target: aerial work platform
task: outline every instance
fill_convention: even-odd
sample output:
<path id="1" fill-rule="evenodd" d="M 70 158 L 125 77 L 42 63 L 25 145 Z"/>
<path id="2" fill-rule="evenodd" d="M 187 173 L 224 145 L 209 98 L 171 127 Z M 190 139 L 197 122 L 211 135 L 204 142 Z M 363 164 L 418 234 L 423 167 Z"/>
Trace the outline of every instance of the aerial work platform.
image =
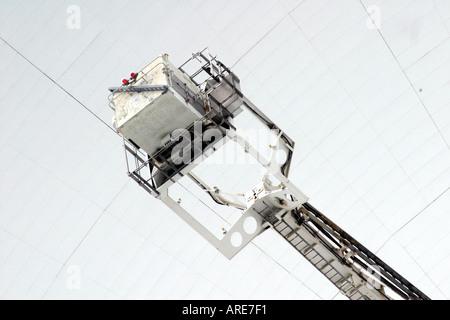
<path id="1" fill-rule="evenodd" d="M 195 54 L 177 69 L 169 60 L 167 55 L 160 56 L 139 72 L 124 80 L 122 86 L 110 88 L 110 106 L 114 110 L 113 125 L 123 138 L 129 176 L 152 195 L 163 202 L 230 260 L 256 237 L 271 228 L 282 237 L 350 300 L 385 300 L 394 298 L 420 300 L 429 298 L 413 285 L 311 205 L 308 198 L 289 178 L 289 174 L 295 147 L 295 142 L 242 93 L 239 78 L 224 64 L 205 49 Z M 231 143 L 237 145 L 243 153 L 253 158 L 263 172 L 251 188 L 242 192 L 227 192 L 216 186 L 212 186 L 205 182 L 208 177 L 201 176 L 195 172 L 196 167 L 204 164 L 208 158 Z M 236 219 L 229 225 L 218 232 L 214 224 L 212 230 L 198 217 L 209 212 L 198 212 L 198 206 L 189 207 L 181 198 L 172 196 L 173 190 L 186 179 L 202 193 L 196 200 L 204 204 L 207 198 L 216 205 L 236 213 Z M 266 146 L 269 150 L 269 156 L 241 135 L 236 120 L 244 115 L 248 115 L 269 133 L 274 142 Z M 217 214 L 210 205 L 205 205 L 206 211 L 211 209 L 211 215 Z M 184 193 L 192 193 L 191 187 L 184 187 Z"/>

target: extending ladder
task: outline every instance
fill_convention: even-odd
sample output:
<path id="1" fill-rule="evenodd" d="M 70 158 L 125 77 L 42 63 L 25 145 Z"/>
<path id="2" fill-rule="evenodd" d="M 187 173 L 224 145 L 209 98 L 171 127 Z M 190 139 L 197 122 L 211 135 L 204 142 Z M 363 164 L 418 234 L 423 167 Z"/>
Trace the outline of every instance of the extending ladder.
<path id="1" fill-rule="evenodd" d="M 290 214 L 286 213 L 281 217 L 273 216 L 265 219 L 275 231 L 281 236 L 333 284 L 344 295 L 352 300 L 392 300 L 392 294 L 396 294 L 406 300 L 430 300 L 427 296 L 391 268 L 308 203 L 306 203 L 298 210 L 293 210 Z M 388 295 L 384 289 L 388 288 L 390 291 Z"/>
<path id="2" fill-rule="evenodd" d="M 306 239 L 305 233 L 309 233 L 311 238 L 313 236 L 304 226 L 297 230 L 292 227 L 289 223 L 282 219 L 273 224 L 273 229 L 289 242 L 291 245 L 331 282 L 346 296 L 352 300 L 366 300 L 370 299 L 361 288 L 363 285 L 362 283 L 355 285 L 351 275 L 337 267 L 337 264 L 342 264 L 337 257 L 331 257 L 333 253 L 325 254 L 318 249 L 320 241 L 318 238 L 314 238 L 314 242 Z"/>

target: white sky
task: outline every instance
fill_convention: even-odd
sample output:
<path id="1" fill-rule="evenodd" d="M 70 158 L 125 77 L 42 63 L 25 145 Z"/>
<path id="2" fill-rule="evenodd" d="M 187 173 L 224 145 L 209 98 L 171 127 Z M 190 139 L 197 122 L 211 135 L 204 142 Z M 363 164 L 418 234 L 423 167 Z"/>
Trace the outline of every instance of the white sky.
<path id="1" fill-rule="evenodd" d="M 0 2 L 0 260 L 0 298 L 62 299 L 80 298 L 201 299 L 340 299 L 335 288 L 276 234 L 268 231 L 230 262 L 172 213 L 127 177 L 121 139 L 110 130 L 112 111 L 107 107 L 108 86 L 119 85 L 122 78 L 143 67 L 158 55 L 166 52 L 177 66 L 206 45 L 226 64 L 231 65 L 241 80 L 242 91 L 297 142 L 291 180 L 310 197 L 309 201 L 433 299 L 450 299 L 450 147 L 450 0 L 358 1 L 354 0 L 258 1 L 235 0 L 143 1 L 4 0 Z M 80 7 L 80 29 L 67 27 L 68 6 Z M 81 271 L 80 289 L 71 287 L 72 270 Z M 382 27 L 378 30 L 368 23 L 369 13 Z M 223 166 L 222 176 L 233 176 L 233 171 Z"/>

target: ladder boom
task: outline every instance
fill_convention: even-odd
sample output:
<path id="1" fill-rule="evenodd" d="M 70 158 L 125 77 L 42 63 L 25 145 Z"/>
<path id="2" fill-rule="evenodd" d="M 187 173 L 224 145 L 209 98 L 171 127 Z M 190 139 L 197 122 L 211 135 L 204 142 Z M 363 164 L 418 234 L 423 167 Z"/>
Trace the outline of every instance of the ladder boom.
<path id="1" fill-rule="evenodd" d="M 413 300 L 429 300 L 426 295 L 309 203 L 308 197 L 288 179 L 296 143 L 241 92 L 240 80 L 230 69 L 205 50 L 195 54 L 179 68 L 172 65 L 165 54 L 157 58 L 121 87 L 111 87 L 110 106 L 115 112 L 112 124 L 123 137 L 129 176 L 152 195 L 162 201 L 182 219 L 227 257 L 231 259 L 256 237 L 271 228 L 282 237 L 350 300 L 387 300 L 397 296 L 402 299 Z M 224 192 L 220 188 L 208 186 L 202 179 L 193 173 L 194 168 L 229 141 L 239 146 L 262 166 L 266 172 L 258 185 L 245 193 Z M 223 229 L 223 235 L 219 238 L 181 205 L 182 199 L 172 199 L 169 189 L 184 178 L 191 180 L 202 192 L 213 200 L 215 204 L 239 209 L 241 215 L 228 230 Z M 270 145 L 271 158 L 266 160 L 259 150 L 242 137 L 233 120 L 246 111 L 270 132 L 277 143 Z M 245 221 L 252 218 L 257 226 L 251 233 L 245 230 Z M 198 63 L 193 72 L 187 72 L 191 63 Z M 281 152 L 285 152 L 285 160 L 279 161 L 277 157 Z M 237 234 L 240 238 L 237 244 L 233 239 Z"/>

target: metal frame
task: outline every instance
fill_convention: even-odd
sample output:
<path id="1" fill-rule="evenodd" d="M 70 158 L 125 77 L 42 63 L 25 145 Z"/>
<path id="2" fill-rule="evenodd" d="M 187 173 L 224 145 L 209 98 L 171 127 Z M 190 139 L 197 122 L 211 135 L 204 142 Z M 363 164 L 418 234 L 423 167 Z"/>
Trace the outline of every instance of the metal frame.
<path id="1" fill-rule="evenodd" d="M 167 90 L 171 90 L 188 104 L 203 112 L 202 122 L 207 122 L 223 134 L 222 138 L 205 146 L 195 152 L 191 162 L 180 166 L 173 163 L 170 158 L 163 156 L 175 146 L 170 143 L 150 157 L 139 149 L 133 142 L 124 138 L 124 145 L 129 176 L 152 195 L 162 201 L 180 217 L 227 257 L 231 259 L 257 236 L 269 228 L 273 228 L 322 273 L 345 295 L 351 299 L 392 299 L 385 293 L 384 288 L 390 288 L 395 294 L 404 299 L 428 299 L 428 297 L 363 246 L 308 203 L 308 197 L 299 190 L 288 178 L 295 145 L 294 141 L 275 124 L 240 91 L 239 79 L 221 62 L 205 49 L 195 54 L 178 68 L 197 86 L 203 88 L 202 96 L 196 95 L 179 79 L 170 75 L 171 85 Z M 232 201 L 226 199 L 224 192 L 206 185 L 201 179 L 192 173 L 192 169 L 198 164 L 198 155 L 209 156 L 221 146 L 231 140 L 239 145 L 266 169 L 266 174 L 258 186 L 246 193 L 246 204 L 239 200 L 236 194 Z M 185 176 L 189 178 L 218 204 L 225 205 L 243 210 L 242 215 L 224 235 L 220 240 L 199 222 L 176 201 L 169 196 L 169 187 Z M 277 143 L 272 149 L 271 159 L 265 159 L 251 144 L 238 134 L 233 124 L 233 118 L 245 108 L 269 130 L 277 135 Z M 244 227 L 245 221 L 250 218 L 256 220 L 256 229 L 249 233 Z M 283 150 L 287 156 L 286 162 L 279 164 L 276 160 L 278 150 Z M 189 75 L 185 70 L 189 63 L 195 63 L 201 66 Z M 166 177 L 163 184 L 156 184 L 154 180 L 155 173 L 162 174 Z M 218 92 L 227 87 L 229 94 L 218 100 Z M 237 234 L 241 235 L 241 242 L 237 244 L 233 243 L 233 236 Z M 129 90 L 116 88 L 114 92 L 126 92 Z M 203 73 L 204 81 L 196 80 Z M 191 127 L 187 131 L 192 133 L 195 128 Z M 277 179 L 275 184 L 268 179 Z M 167 167 L 162 169 L 161 162 Z"/>
<path id="2" fill-rule="evenodd" d="M 190 62 L 200 60 L 202 66 L 188 77 L 199 87 L 201 83 L 196 82 L 196 77 L 205 72 L 207 76 L 207 80 L 212 79 L 219 80 L 218 85 L 210 88 L 205 93 L 204 101 L 212 101 L 205 109 L 205 114 L 200 121 L 209 121 L 213 127 L 224 133 L 222 141 L 216 141 L 202 150 L 198 150 L 197 155 L 208 156 L 224 144 L 230 141 L 237 143 L 244 151 L 252 156 L 274 176 L 279 182 L 274 193 L 279 194 L 279 198 L 285 198 L 289 189 L 289 195 L 294 194 L 297 199 L 302 199 L 296 205 L 300 205 L 309 199 L 287 179 L 295 143 L 289 137 L 240 92 L 236 84 L 240 81 L 225 65 L 212 56 L 206 57 L 204 50 L 187 61 L 179 69 L 186 74 L 183 68 Z M 268 226 L 260 212 L 260 204 L 256 204 L 245 211 L 241 217 L 220 240 L 182 208 L 180 204 L 169 196 L 168 189 L 182 177 L 187 176 L 210 195 L 217 203 L 245 210 L 245 203 L 225 201 L 221 190 L 214 190 L 191 172 L 197 164 L 195 156 L 190 163 L 179 166 L 173 164 L 169 158 L 164 158 L 163 154 L 174 146 L 168 145 L 156 154 L 150 157 L 131 141 L 124 137 L 124 146 L 127 162 L 128 175 L 148 192 L 163 202 L 196 230 L 227 257 L 231 259 L 255 237 L 266 230 Z M 234 96 L 239 100 L 240 106 L 249 110 L 252 115 L 270 130 L 278 135 L 278 144 L 272 148 L 273 155 L 269 162 L 247 141 L 238 135 L 232 121 L 234 114 L 228 111 L 224 106 Z M 174 88 L 169 88 L 182 96 L 186 103 L 198 104 L 200 99 L 191 92 L 176 79 L 172 78 L 172 84 Z M 243 229 L 244 222 L 250 216 L 257 221 L 257 230 L 249 236 Z M 215 91 L 219 89 L 222 83 L 232 89 L 230 95 L 219 101 L 214 97 Z M 286 163 L 281 166 L 275 161 L 276 153 L 281 149 L 286 150 L 287 158 Z M 243 237 L 242 244 L 238 246 L 231 245 L 231 237 L 237 232 Z M 166 176 L 166 182 L 161 185 L 155 185 L 154 176 L 158 172 Z M 162 157 L 164 162 L 172 171 L 169 175 L 155 159 Z M 280 204 L 278 211 L 282 214 L 290 210 L 294 207 L 283 208 Z M 130 90 L 124 85 L 122 90 L 115 87 L 114 92 L 126 92 Z M 217 66 L 216 73 L 212 73 L 213 65 Z M 266 197 L 276 197 L 272 193 Z M 194 130 L 192 125 L 187 131 Z"/>

